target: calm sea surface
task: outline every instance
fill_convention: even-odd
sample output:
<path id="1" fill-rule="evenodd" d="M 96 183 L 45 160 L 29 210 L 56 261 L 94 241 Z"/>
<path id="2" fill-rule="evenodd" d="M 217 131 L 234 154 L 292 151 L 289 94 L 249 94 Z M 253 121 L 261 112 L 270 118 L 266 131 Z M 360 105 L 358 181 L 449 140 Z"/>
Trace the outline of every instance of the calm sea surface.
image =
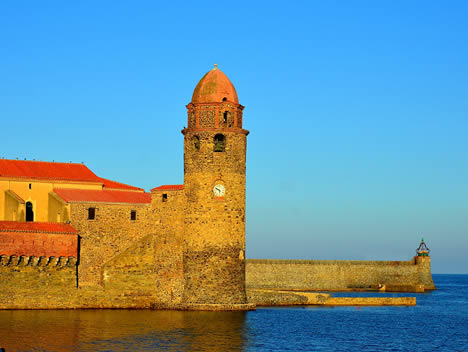
<path id="1" fill-rule="evenodd" d="M 147 311 L 143 310 L 18 311 L 0 311 L 0 346 L 5 348 L 6 352 L 17 351 L 153 351 L 157 350 L 176 351 L 416 351 L 468 351 L 468 275 L 433 275 L 438 290 L 431 293 L 417 294 L 417 307 L 350 307 L 320 308 L 314 307 L 266 308 L 244 313 Z M 388 296 L 404 296 L 404 294 L 380 294 Z M 353 294 L 358 296 L 379 295 L 374 294 Z"/>

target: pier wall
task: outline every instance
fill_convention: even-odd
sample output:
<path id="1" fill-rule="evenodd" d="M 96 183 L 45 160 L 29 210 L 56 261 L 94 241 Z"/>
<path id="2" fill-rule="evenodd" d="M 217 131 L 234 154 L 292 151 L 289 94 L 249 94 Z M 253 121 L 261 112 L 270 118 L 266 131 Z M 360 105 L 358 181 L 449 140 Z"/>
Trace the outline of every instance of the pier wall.
<path id="1" fill-rule="evenodd" d="M 246 261 L 246 287 L 253 288 L 291 290 L 314 290 L 333 291 L 374 288 L 380 285 L 397 286 L 409 286 L 424 285 L 424 289 L 428 290 L 435 289 L 430 270 L 430 257 L 415 257 L 409 261 L 376 261 L 290 260 L 250 259 Z"/>

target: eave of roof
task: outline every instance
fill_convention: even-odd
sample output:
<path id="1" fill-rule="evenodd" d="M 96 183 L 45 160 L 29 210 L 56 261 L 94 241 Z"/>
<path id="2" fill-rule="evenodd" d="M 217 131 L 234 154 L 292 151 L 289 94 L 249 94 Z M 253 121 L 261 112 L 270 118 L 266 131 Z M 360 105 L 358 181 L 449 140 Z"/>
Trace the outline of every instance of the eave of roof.
<path id="1" fill-rule="evenodd" d="M 156 187 L 152 189 L 151 188 L 151 192 L 155 191 L 164 190 L 182 190 L 184 189 L 184 185 L 161 185 L 163 186 Z"/>
<path id="2" fill-rule="evenodd" d="M 21 204 L 24 204 L 25 203 L 24 199 L 19 196 L 18 194 L 11 190 L 6 190 L 5 193 L 9 195 L 15 199 Z"/>

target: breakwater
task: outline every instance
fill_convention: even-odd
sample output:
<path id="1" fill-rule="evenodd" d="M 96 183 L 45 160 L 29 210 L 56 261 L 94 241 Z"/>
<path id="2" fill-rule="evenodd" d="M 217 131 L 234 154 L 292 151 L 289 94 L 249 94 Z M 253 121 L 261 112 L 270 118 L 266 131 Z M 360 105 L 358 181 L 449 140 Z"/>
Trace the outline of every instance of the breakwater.
<path id="1" fill-rule="evenodd" d="M 416 257 L 408 261 L 357 261 L 335 260 L 286 260 L 250 259 L 246 260 L 246 287 L 251 288 L 293 290 L 316 290 L 328 291 L 374 289 L 384 286 L 398 286 L 405 287 L 407 292 L 412 290 L 407 289 L 413 286 L 417 292 L 423 284 L 425 290 L 434 290 L 435 286 L 432 279 L 430 263 L 430 257 Z"/>

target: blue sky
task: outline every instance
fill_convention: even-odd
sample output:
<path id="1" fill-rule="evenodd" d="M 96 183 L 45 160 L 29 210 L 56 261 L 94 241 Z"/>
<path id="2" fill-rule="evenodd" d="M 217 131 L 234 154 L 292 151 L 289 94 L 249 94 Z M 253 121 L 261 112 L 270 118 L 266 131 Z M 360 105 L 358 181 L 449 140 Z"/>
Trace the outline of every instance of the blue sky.
<path id="1" fill-rule="evenodd" d="M 149 189 L 158 185 L 183 183 L 183 139 L 180 131 L 186 124 L 186 109 L 197 81 L 215 64 L 234 82 L 241 104 L 245 105 L 244 124 L 249 129 L 247 163 L 247 257 L 254 258 L 343 259 L 410 260 L 422 235 L 431 249 L 434 273 L 468 273 L 468 26 L 466 1 L 338 1 L 238 2 L 79 1 L 1 1 L 0 6 L 0 157 L 79 162 L 84 161 L 97 175 Z"/>

